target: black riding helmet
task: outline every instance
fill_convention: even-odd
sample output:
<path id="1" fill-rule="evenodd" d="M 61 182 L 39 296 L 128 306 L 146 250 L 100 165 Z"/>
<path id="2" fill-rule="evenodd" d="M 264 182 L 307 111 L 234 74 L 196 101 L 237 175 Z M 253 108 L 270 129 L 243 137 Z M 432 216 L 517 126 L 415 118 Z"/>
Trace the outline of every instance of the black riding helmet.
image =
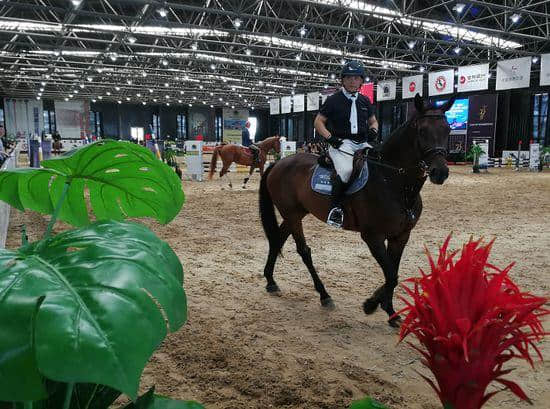
<path id="1" fill-rule="evenodd" d="M 349 61 L 342 67 L 341 74 L 341 79 L 345 77 L 346 76 L 360 76 L 364 81 L 365 77 L 365 70 L 361 62 L 355 61 Z"/>

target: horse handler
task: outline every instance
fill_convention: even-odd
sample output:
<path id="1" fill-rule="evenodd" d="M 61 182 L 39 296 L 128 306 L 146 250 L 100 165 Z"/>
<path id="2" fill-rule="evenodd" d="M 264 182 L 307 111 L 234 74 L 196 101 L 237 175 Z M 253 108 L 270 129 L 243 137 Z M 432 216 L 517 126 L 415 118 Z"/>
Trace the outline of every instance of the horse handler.
<path id="1" fill-rule="evenodd" d="M 329 155 L 333 162 L 337 174 L 333 181 L 332 187 L 331 208 L 326 222 L 330 225 L 341 228 L 343 224 L 344 213 L 342 207 L 343 197 L 353 169 L 353 155 L 357 150 L 372 146 L 367 142 L 378 142 L 378 125 L 374 107 L 369 99 L 358 92 L 365 79 L 365 71 L 363 65 L 356 61 L 350 61 L 343 66 L 341 73 L 341 79 L 342 87 L 340 91 L 328 97 L 315 118 L 314 127 L 319 134 L 324 137 L 329 145 Z"/>

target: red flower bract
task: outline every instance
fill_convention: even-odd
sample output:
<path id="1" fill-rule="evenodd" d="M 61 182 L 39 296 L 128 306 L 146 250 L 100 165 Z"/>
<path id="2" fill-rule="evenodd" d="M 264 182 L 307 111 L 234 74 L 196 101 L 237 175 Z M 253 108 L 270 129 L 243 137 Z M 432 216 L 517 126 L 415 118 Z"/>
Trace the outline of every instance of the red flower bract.
<path id="1" fill-rule="evenodd" d="M 524 359 L 533 365 L 531 352 L 536 352 L 542 361 L 542 356 L 534 342 L 546 336 L 539 317 L 550 312 L 543 307 L 547 299 L 524 292 L 507 276 L 513 264 L 501 270 L 487 262 L 494 240 L 484 246 L 481 240 L 466 242 L 459 257 L 455 262 L 457 252 L 447 253 L 450 235 L 440 249 L 436 262 L 426 250 L 432 273 L 426 274 L 420 269 L 422 277 L 406 280 L 405 290 L 411 299 L 401 297 L 407 306 L 397 314 L 406 313 L 400 334 L 400 341 L 410 334 L 417 336 L 423 348 L 410 345 L 423 355 L 422 363 L 431 370 L 435 377 L 438 386 L 428 378 L 424 377 L 437 392 L 445 408 L 464 409 L 479 409 L 495 392 L 486 395 L 485 390 L 492 381 L 499 382 L 523 400 L 530 400 L 516 383 L 501 377 L 512 370 L 503 370 L 503 365 L 512 358 Z"/>

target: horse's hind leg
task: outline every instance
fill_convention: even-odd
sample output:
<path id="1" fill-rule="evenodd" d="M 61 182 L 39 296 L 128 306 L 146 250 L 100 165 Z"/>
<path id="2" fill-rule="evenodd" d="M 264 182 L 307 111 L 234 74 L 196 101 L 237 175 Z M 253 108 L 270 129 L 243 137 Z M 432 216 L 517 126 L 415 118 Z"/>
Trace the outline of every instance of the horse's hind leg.
<path id="1" fill-rule="evenodd" d="M 220 180 L 225 174 L 229 182 L 229 186 L 230 188 L 234 187 L 232 185 L 231 179 L 228 172 L 230 166 L 230 162 L 229 164 L 224 163 L 222 168 L 220 172 Z"/>
<path id="2" fill-rule="evenodd" d="M 301 218 L 290 225 L 291 232 L 296 243 L 297 250 L 310 273 L 314 283 L 315 288 L 320 295 L 321 304 L 325 307 L 334 308 L 334 304 L 330 296 L 327 292 L 313 264 L 311 254 L 311 249 L 307 246 L 303 232 L 303 228 Z"/>
<path id="3" fill-rule="evenodd" d="M 249 172 L 248 176 L 244 178 L 243 184 L 242 188 L 245 189 L 246 187 L 246 185 L 250 178 L 253 172 L 254 168 L 254 166 L 251 166 Z"/>
<path id="4" fill-rule="evenodd" d="M 264 270 L 264 275 L 267 281 L 266 290 L 271 293 L 279 292 L 280 290 L 278 286 L 273 278 L 273 273 L 276 260 L 284 244 L 288 238 L 290 234 L 290 230 L 287 222 L 283 221 L 279 227 L 280 235 L 277 245 L 272 245 L 272 241 L 270 241 L 270 245 L 268 258 Z"/>

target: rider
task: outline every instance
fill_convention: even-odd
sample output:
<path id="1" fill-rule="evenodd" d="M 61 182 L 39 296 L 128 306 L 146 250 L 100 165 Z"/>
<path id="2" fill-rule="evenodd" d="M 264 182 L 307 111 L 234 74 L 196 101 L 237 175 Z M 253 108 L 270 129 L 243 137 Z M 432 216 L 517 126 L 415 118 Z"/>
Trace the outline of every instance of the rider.
<path id="1" fill-rule="evenodd" d="M 253 156 L 253 163 L 258 163 L 259 155 L 259 149 L 257 145 L 251 141 L 249 129 L 251 125 L 249 121 L 247 121 L 242 131 L 242 145 L 249 148 L 250 149 Z"/>
<path id="2" fill-rule="evenodd" d="M 327 224 L 342 228 L 344 215 L 342 205 L 345 191 L 353 169 L 353 155 L 355 151 L 372 146 L 367 142 L 378 142 L 378 124 L 375 114 L 375 109 L 368 98 L 358 92 L 365 79 L 365 71 L 363 65 L 356 61 L 348 61 L 341 70 L 341 79 L 342 87 L 340 91 L 328 97 L 315 118 L 314 127 L 319 134 L 324 137 L 329 145 L 329 155 L 332 160 L 337 174 L 333 181 L 331 207 L 327 220 Z"/>

